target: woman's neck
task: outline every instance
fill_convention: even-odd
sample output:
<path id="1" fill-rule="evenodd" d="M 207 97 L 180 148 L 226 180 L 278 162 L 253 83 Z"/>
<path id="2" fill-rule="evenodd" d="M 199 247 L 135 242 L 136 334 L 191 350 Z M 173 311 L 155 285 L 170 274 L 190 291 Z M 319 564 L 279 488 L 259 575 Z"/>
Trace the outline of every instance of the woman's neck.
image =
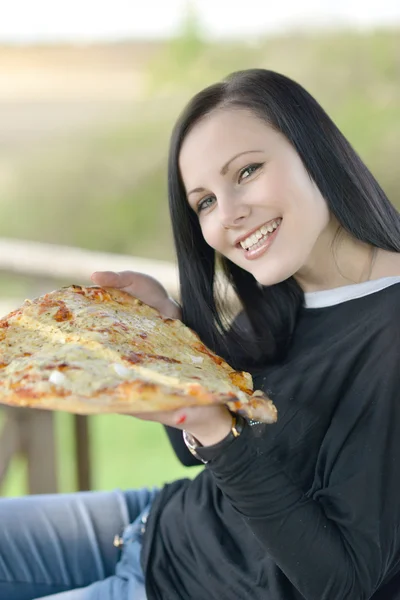
<path id="1" fill-rule="evenodd" d="M 332 222 L 328 228 L 320 236 L 306 264 L 296 273 L 295 278 L 305 292 L 311 292 L 336 288 L 367 281 L 375 276 L 374 271 L 380 250 L 353 238 Z"/>

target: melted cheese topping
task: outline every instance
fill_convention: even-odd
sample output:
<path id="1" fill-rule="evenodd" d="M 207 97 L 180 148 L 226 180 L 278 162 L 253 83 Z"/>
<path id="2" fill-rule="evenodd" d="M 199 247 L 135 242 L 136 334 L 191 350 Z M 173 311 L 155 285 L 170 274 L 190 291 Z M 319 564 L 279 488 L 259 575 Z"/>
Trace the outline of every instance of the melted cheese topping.
<path id="1" fill-rule="evenodd" d="M 164 318 L 155 310 L 120 291 L 73 286 L 25 303 L 22 308 L 0 321 L 0 390 L 5 402 L 8 395 L 32 396 L 38 398 L 48 395 L 63 397 L 69 396 L 92 397 L 99 393 L 113 394 L 113 390 L 121 389 L 121 383 L 137 382 L 155 384 L 166 393 L 197 394 L 199 386 L 211 394 L 229 394 L 245 400 L 252 387 L 250 374 L 237 374 L 221 359 L 205 348 L 198 336 L 179 321 Z"/>

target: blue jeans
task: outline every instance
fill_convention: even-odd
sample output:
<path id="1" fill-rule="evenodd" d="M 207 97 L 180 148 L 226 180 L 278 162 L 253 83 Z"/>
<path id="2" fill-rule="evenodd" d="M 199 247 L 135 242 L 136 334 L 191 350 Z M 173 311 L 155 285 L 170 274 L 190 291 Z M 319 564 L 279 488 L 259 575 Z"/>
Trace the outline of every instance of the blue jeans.
<path id="1" fill-rule="evenodd" d="M 45 597 L 49 600 L 145 600 L 144 576 L 140 565 L 141 541 L 148 512 L 157 491 L 144 489 L 138 491 L 88 492 L 64 495 L 27 496 L 22 498 L 0 499 L 0 600 L 35 600 Z M 115 535 L 121 536 L 122 546 L 117 549 L 113 543 Z"/>

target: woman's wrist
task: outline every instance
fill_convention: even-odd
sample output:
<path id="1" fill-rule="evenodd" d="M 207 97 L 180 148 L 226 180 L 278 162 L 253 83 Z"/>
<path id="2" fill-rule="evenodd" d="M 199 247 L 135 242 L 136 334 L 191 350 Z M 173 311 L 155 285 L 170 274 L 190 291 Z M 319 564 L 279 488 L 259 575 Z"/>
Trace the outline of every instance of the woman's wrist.
<path id="1" fill-rule="evenodd" d="M 232 427 L 232 414 L 225 407 L 221 407 L 221 414 L 220 418 L 207 425 L 207 428 L 203 428 L 199 430 L 194 427 L 187 431 L 195 438 L 199 445 L 204 446 L 212 446 L 220 442 L 229 435 Z"/>
<path id="2" fill-rule="evenodd" d="M 189 450 L 196 458 L 204 463 L 207 463 L 213 460 L 225 451 L 241 434 L 246 423 L 244 418 L 235 414 L 229 413 L 231 418 L 230 428 L 227 434 L 222 438 L 212 444 L 204 445 L 196 438 L 191 434 L 186 431 L 183 431 L 183 436 L 185 443 Z"/>

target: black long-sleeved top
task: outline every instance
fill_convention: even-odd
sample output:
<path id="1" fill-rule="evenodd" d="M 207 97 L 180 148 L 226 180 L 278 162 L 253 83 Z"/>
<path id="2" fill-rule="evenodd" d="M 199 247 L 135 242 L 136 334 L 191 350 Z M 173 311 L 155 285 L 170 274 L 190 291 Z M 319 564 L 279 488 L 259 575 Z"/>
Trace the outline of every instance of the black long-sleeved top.
<path id="1" fill-rule="evenodd" d="M 367 600 L 398 600 L 400 594 L 400 277 L 308 295 L 309 306 L 302 308 L 289 355 L 282 364 L 267 367 L 254 377 L 255 388 L 263 388 L 275 402 L 280 417 L 275 425 L 249 425 L 223 453 L 212 460 L 194 480 L 179 480 L 163 488 L 151 511 L 144 541 L 142 563 L 145 571 L 148 600 Z M 192 463 L 178 433 L 169 435 L 179 457 L 187 464 Z"/>

